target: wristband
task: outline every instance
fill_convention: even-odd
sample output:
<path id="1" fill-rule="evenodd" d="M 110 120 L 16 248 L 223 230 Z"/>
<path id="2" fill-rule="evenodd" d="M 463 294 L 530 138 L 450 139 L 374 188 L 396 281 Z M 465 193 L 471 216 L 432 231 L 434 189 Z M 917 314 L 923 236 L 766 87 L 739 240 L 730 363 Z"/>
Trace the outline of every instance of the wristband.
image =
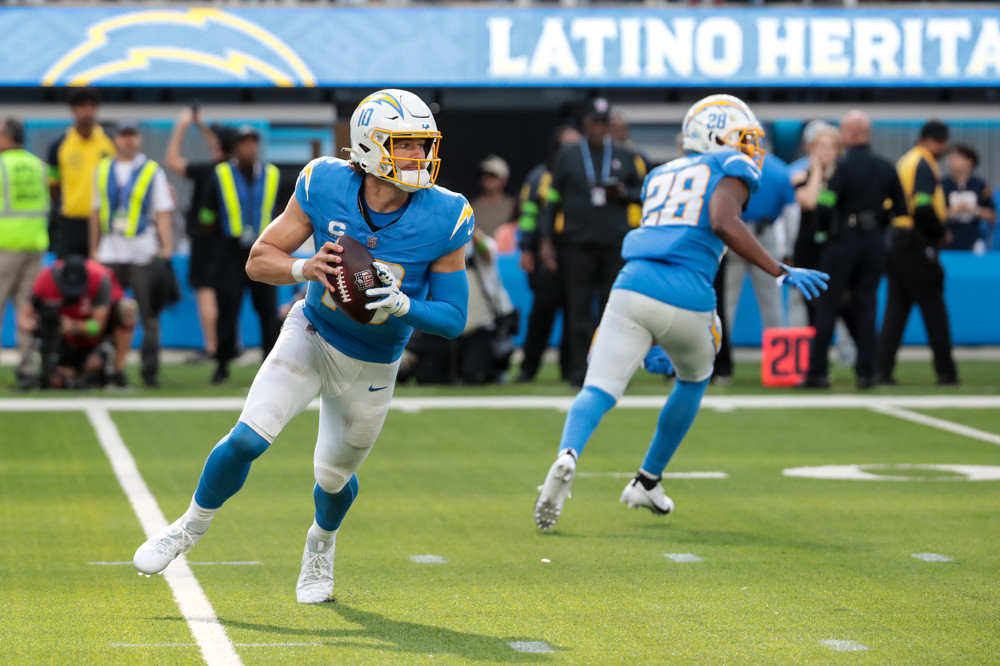
<path id="1" fill-rule="evenodd" d="M 91 337 L 98 335 L 100 332 L 100 326 L 99 322 L 95 319 L 90 318 L 83 323 L 83 327 L 86 334 Z"/>
<path id="2" fill-rule="evenodd" d="M 306 260 L 301 258 L 294 261 L 291 267 L 291 275 L 296 282 L 301 283 L 307 281 L 303 273 Z"/>

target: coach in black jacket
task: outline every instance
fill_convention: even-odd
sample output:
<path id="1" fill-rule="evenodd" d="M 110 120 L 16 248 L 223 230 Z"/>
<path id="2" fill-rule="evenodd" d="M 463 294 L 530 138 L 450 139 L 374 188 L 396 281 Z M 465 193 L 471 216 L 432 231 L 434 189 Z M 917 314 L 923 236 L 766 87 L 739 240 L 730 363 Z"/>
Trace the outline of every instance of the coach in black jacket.
<path id="1" fill-rule="evenodd" d="M 622 268 L 621 247 L 624 236 L 630 229 L 630 206 L 641 202 L 641 187 L 646 171 L 645 163 L 637 153 L 624 145 L 613 143 L 609 133 L 610 106 L 606 100 L 599 98 L 591 101 L 584 116 L 584 139 L 561 148 L 556 158 L 547 206 L 542 210 L 539 221 L 541 259 L 553 270 L 557 270 L 566 292 L 566 335 L 569 341 L 570 383 L 581 386 L 586 372 L 590 342 L 618 271 Z M 564 221 L 561 227 L 555 223 L 560 211 Z M 595 297 L 600 305 L 594 310 Z"/>

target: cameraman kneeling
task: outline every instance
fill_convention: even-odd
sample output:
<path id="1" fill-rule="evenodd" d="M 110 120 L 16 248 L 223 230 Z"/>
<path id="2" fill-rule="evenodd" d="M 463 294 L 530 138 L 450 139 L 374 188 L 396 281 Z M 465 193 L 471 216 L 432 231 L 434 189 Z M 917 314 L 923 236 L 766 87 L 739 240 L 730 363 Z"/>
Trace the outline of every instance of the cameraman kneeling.
<path id="1" fill-rule="evenodd" d="M 58 261 L 40 273 L 33 286 L 30 300 L 19 315 L 19 327 L 38 338 L 42 358 L 40 374 L 26 381 L 25 387 L 38 386 L 42 388 L 80 388 L 107 383 L 119 387 L 129 386 L 123 369 L 136 318 L 135 302 L 126 298 L 114 274 L 107 268 L 96 262 L 77 255 Z M 114 370 L 110 376 L 104 377 L 105 360 L 101 344 L 109 340 L 115 349 Z"/>

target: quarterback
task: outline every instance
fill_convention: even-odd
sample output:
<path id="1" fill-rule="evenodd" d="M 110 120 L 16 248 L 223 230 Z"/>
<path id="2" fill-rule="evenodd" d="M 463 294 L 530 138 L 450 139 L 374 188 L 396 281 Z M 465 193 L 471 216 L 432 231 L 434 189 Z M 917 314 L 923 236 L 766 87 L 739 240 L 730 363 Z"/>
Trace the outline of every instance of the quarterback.
<path id="1" fill-rule="evenodd" d="M 576 397 L 566 418 L 557 459 L 548 472 L 534 508 L 535 523 L 542 529 L 551 529 L 559 518 L 573 481 L 579 456 L 605 413 L 621 398 L 629 380 L 645 357 L 660 346 L 674 364 L 677 382 L 659 416 L 656 430 L 640 469 L 624 490 L 619 500 L 632 508 L 643 507 L 660 516 L 670 513 L 675 506 L 660 484 L 661 474 L 694 421 L 711 375 L 722 334 L 715 311 L 716 301 L 713 282 L 726 246 L 782 282 L 792 285 L 810 299 L 826 288 L 827 274 L 789 267 L 774 260 L 760 245 L 740 218 L 749 196 L 759 188 L 763 130 L 747 104 L 729 95 L 712 95 L 691 106 L 681 126 L 685 156 L 650 171 L 642 187 L 642 224 L 626 236 L 621 253 L 626 263 L 618 275 L 599 326 L 583 388 Z"/>
<path id="2" fill-rule="evenodd" d="M 286 210 L 270 224 L 254 244 L 246 268 L 251 279 L 278 285 L 309 281 L 306 298 L 290 311 L 277 342 L 257 373 L 236 426 L 210 451 L 188 511 L 139 547 L 132 562 L 141 574 L 156 574 L 203 538 L 217 510 L 244 485 L 252 462 L 264 453 L 289 421 L 319 395 L 321 403 L 314 459 L 315 518 L 307 533 L 296 595 L 300 603 L 322 603 L 333 593 L 335 540 L 342 521 L 359 491 L 357 470 L 374 445 L 387 415 L 401 354 L 413 328 L 450 338 L 458 337 L 465 325 L 469 294 L 463 249 L 473 233 L 473 211 L 464 197 L 434 185 L 440 166 L 438 148 L 441 135 L 429 107 L 413 93 L 394 89 L 376 92 L 361 102 L 351 117 L 349 160 L 322 157 L 304 166 Z M 381 285 L 367 290 L 367 296 L 380 298 L 365 305 L 376 312 L 371 324 L 359 325 L 340 311 L 330 294 L 341 261 L 339 240 L 345 235 L 358 241 L 374 253 Z M 290 255 L 312 235 L 317 251 L 311 258 L 297 260 Z"/>

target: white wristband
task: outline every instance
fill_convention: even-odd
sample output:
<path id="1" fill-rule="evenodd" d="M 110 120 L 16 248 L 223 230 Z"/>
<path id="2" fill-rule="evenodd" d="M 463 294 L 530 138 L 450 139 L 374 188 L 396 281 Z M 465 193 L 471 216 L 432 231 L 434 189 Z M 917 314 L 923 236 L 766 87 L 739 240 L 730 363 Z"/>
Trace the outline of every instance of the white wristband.
<path id="1" fill-rule="evenodd" d="M 296 282 L 301 283 L 306 281 L 304 274 L 304 267 L 306 263 L 306 259 L 301 258 L 296 260 L 295 260 L 291 267 L 291 275 Z"/>

